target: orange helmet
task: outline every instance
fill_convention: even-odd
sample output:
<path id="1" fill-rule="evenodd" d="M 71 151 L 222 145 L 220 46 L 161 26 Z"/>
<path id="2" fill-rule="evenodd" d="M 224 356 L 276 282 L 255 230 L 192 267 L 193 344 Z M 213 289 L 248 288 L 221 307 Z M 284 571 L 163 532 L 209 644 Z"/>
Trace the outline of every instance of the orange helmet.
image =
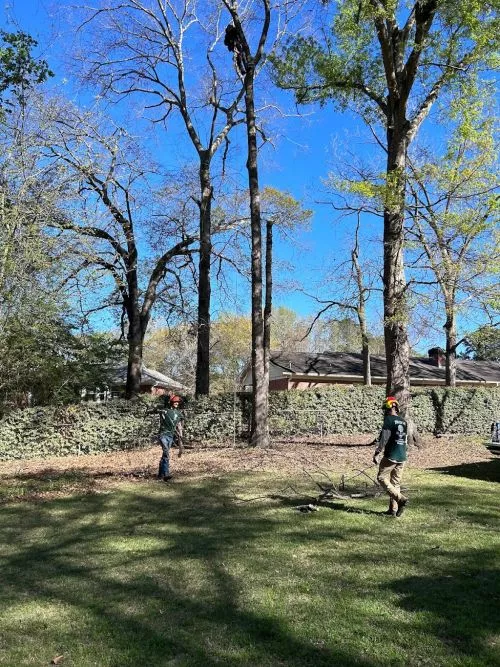
<path id="1" fill-rule="evenodd" d="M 388 396 L 384 401 L 383 405 L 383 409 L 385 410 L 389 410 L 393 408 L 395 406 L 399 413 L 399 404 L 398 400 L 394 397 L 392 396 Z"/>

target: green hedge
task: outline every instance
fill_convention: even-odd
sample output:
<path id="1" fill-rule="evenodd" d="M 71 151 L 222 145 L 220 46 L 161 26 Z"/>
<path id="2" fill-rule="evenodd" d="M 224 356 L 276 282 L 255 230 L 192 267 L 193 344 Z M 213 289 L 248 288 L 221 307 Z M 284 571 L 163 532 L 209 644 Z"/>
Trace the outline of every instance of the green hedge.
<path id="1" fill-rule="evenodd" d="M 56 406 L 33 408 L 11 412 L 0 421 L 0 460 L 28 458 L 55 455 L 85 454 L 120 450 L 150 444 L 158 426 L 157 417 L 144 415 L 155 400 L 144 398 L 136 401 L 112 401 L 106 404 L 86 403 L 62 407 Z M 271 392 L 269 402 L 270 429 L 272 434 L 290 436 L 299 433 L 316 432 L 336 434 L 378 433 L 382 422 L 381 406 L 385 392 L 381 387 L 336 386 L 319 390 Z M 420 433 L 472 434 L 487 438 L 491 422 L 500 418 L 500 389 L 437 389 L 417 389 L 413 391 L 413 415 Z M 247 433 L 250 408 L 249 396 L 244 395 L 224 394 L 187 402 L 185 436 L 188 441 L 230 441 Z"/>
<path id="2" fill-rule="evenodd" d="M 318 420 L 321 424 L 323 433 L 341 434 L 378 433 L 383 417 L 381 407 L 385 395 L 384 388 L 341 385 L 316 390 L 276 392 L 270 393 L 270 428 L 285 433 L 302 432 L 309 426 L 317 428 Z M 412 390 L 412 414 L 420 433 L 473 434 L 488 438 L 491 421 L 500 419 L 500 389 L 462 389 L 439 388 L 418 388 Z"/>
<path id="3" fill-rule="evenodd" d="M 151 434 L 154 430 L 154 417 L 144 417 L 147 405 L 143 401 L 131 402 L 118 400 L 107 403 L 83 403 L 66 406 L 49 406 L 12 411 L 0 421 L 0 459 L 16 459 L 59 455 L 88 454 L 120 450 L 135 447 L 149 443 Z"/>
<path id="4" fill-rule="evenodd" d="M 184 411 L 185 415 L 184 433 L 186 440 L 204 441 L 217 440 L 230 440 L 234 438 L 241 438 L 248 431 L 250 404 L 248 397 L 232 394 L 219 394 L 208 397 L 201 397 L 197 400 L 188 401 Z"/>

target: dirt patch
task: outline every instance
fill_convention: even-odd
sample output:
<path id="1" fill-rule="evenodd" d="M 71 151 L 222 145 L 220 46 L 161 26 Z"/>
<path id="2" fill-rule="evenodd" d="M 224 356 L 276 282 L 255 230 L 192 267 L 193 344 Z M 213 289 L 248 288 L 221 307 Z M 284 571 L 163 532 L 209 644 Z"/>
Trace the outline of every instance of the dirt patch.
<path id="1" fill-rule="evenodd" d="M 240 446 L 195 446 L 186 449 L 182 458 L 177 458 L 177 450 L 173 449 L 171 455 L 171 469 L 175 476 L 209 476 L 241 471 L 266 471 L 292 473 L 305 469 L 312 471 L 320 468 L 340 475 L 357 468 L 365 468 L 370 465 L 374 448 L 371 444 L 372 436 L 331 437 L 328 442 L 311 439 L 296 441 L 276 440 L 269 449 L 257 449 Z M 37 478 L 41 481 L 56 482 L 63 474 L 67 479 L 70 475 L 76 486 L 81 487 L 81 481 L 92 479 L 92 486 L 97 483 L 101 486 L 116 478 L 125 478 L 141 482 L 155 477 L 161 452 L 160 447 L 97 455 L 58 457 L 3 462 L 0 480 Z M 484 462 L 494 458 L 478 440 L 462 437 L 437 439 L 430 436 L 423 439 L 422 447 L 411 451 L 410 466 L 421 469 Z"/>

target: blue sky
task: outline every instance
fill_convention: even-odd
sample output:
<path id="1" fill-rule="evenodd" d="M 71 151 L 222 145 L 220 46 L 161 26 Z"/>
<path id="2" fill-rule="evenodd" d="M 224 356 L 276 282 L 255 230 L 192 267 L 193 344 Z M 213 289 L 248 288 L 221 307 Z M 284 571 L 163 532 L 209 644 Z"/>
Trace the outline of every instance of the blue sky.
<path id="1" fill-rule="evenodd" d="M 316 292 L 316 283 L 322 283 L 335 261 L 340 259 L 348 249 L 353 222 L 340 218 L 331 207 L 317 202 L 325 200 L 322 181 L 333 166 L 335 154 L 342 153 L 343 147 L 349 145 L 350 150 L 380 161 L 382 172 L 385 162 L 383 153 L 373 146 L 360 120 L 348 112 L 336 113 L 330 105 L 320 109 L 303 109 L 301 118 L 297 116 L 291 97 L 279 93 L 281 106 L 293 112 L 294 116 L 277 118 L 273 122 L 274 146 L 268 145 L 261 153 L 261 184 L 288 191 L 314 211 L 311 230 L 298 233 L 293 245 L 276 240 L 275 246 L 276 258 L 289 264 L 286 270 L 277 273 L 276 282 L 289 281 L 303 284 L 308 292 Z M 74 33 L 67 25 L 64 14 L 60 12 L 61 5 L 72 4 L 66 0 L 56 3 L 51 0 L 12 0 L 4 2 L 1 23 L 5 30 L 24 29 L 39 41 L 39 52 L 49 63 L 56 75 L 53 82 L 57 85 L 64 85 L 69 95 L 76 95 L 63 61 L 68 57 Z M 275 304 L 288 306 L 304 316 L 314 314 L 318 308 L 316 302 L 297 291 L 278 292 L 275 296 Z M 374 242 L 381 232 L 380 220 L 366 220 L 364 235 L 364 249 L 372 258 L 382 250 Z M 429 337 L 413 341 L 421 351 L 432 345 L 445 343 L 436 333 L 430 333 Z M 380 302 L 370 310 L 374 333 L 381 334 Z M 240 280 L 238 286 L 239 299 L 244 289 Z M 240 165 L 244 173 L 244 162 Z M 217 310 L 217 296 L 214 301 Z"/>

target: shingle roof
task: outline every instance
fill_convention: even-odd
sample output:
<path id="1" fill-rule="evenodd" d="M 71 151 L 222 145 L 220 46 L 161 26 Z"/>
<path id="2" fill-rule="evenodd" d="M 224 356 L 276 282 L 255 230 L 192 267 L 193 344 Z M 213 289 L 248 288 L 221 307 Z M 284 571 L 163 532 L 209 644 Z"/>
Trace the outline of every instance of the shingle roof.
<path id="1" fill-rule="evenodd" d="M 282 369 L 284 373 L 290 373 L 302 375 L 349 375 L 362 377 L 363 373 L 362 355 L 358 353 L 323 352 L 319 353 L 289 352 L 271 352 L 270 360 L 273 365 Z M 500 362 L 464 360 L 456 359 L 456 374 L 457 380 L 465 382 L 495 382 L 500 383 Z M 430 358 L 412 357 L 410 361 L 410 379 L 445 380 L 445 368 L 439 368 Z M 371 356 L 371 374 L 375 377 L 386 377 L 386 361 L 384 356 Z"/>

